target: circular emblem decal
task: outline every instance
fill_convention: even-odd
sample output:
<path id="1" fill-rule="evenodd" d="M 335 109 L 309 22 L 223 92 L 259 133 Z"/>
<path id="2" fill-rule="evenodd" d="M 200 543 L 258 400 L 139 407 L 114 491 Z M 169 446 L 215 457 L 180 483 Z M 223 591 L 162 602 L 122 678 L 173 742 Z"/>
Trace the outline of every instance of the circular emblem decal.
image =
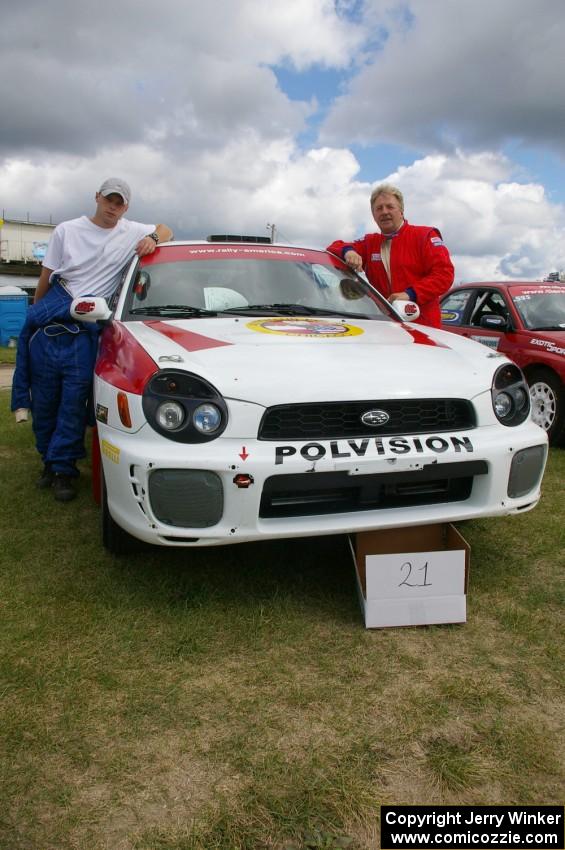
<path id="1" fill-rule="evenodd" d="M 299 337 L 338 338 L 359 335 L 365 332 L 361 328 L 344 323 L 310 318 L 283 318 L 263 319 L 247 323 L 247 327 L 251 330 L 259 332 Z"/>
<path id="2" fill-rule="evenodd" d="M 384 425 L 390 420 L 389 414 L 383 410 L 376 409 L 374 410 L 370 410 L 364 413 L 361 417 L 361 421 L 366 425 L 370 427 L 379 427 Z"/>

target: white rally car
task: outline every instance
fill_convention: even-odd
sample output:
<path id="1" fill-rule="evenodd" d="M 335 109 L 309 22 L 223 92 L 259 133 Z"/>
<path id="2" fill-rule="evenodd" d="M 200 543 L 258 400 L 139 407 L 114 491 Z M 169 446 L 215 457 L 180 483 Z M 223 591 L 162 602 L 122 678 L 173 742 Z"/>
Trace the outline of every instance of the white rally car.
<path id="1" fill-rule="evenodd" d="M 445 331 L 406 322 L 419 311 L 412 303 L 404 304 L 404 320 L 369 285 L 328 252 L 278 245 L 204 242 L 163 244 L 150 256 L 132 262 L 112 303 L 92 298 L 76 299 L 72 312 L 83 321 L 105 321 L 95 375 L 95 403 L 101 464 L 93 463 L 103 511 L 103 542 L 111 552 L 125 552 L 133 538 L 164 546 L 205 546 L 263 539 L 320 535 L 426 524 L 522 512 L 537 505 L 547 453 L 547 434 L 531 420 L 528 388 L 518 367 L 496 351 Z"/>

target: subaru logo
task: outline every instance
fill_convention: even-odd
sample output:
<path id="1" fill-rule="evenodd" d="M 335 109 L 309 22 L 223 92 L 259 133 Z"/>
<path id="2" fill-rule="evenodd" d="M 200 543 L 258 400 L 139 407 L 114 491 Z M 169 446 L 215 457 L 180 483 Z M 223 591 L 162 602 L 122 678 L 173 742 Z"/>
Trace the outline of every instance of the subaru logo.
<path id="1" fill-rule="evenodd" d="M 366 425 L 372 427 L 379 427 L 386 424 L 390 418 L 388 413 L 383 410 L 375 409 L 377 410 L 370 410 L 364 413 L 361 417 L 361 421 Z"/>

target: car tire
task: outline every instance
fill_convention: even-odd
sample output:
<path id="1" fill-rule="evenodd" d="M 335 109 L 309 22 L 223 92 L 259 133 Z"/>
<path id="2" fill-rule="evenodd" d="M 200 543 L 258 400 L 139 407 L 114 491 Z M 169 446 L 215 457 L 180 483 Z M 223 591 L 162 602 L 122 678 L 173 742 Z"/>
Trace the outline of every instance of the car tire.
<path id="1" fill-rule="evenodd" d="M 122 556 L 127 555 L 139 550 L 140 546 L 139 541 L 119 526 L 112 517 L 109 510 L 107 498 L 107 491 L 104 476 L 102 472 L 101 479 L 101 529 L 103 545 L 108 552 L 117 556 Z"/>
<path id="2" fill-rule="evenodd" d="M 562 443 L 565 438 L 565 389 L 558 376 L 549 369 L 538 368 L 531 371 L 528 375 L 528 380 L 532 410 L 532 419 L 546 431 L 550 444 L 555 445 Z"/>

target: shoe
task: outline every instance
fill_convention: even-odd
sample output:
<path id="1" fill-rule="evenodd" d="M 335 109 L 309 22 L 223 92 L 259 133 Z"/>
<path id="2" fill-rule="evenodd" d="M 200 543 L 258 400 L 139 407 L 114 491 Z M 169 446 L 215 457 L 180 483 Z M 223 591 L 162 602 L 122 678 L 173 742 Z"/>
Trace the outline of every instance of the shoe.
<path id="1" fill-rule="evenodd" d="M 47 489 L 52 487 L 55 478 L 55 474 L 48 465 L 45 465 L 42 473 L 40 477 L 36 483 L 37 488 L 42 489 Z"/>
<path id="2" fill-rule="evenodd" d="M 55 474 L 53 484 L 54 496 L 56 500 L 64 502 L 69 501 L 75 498 L 77 494 L 71 477 L 61 474 Z"/>

